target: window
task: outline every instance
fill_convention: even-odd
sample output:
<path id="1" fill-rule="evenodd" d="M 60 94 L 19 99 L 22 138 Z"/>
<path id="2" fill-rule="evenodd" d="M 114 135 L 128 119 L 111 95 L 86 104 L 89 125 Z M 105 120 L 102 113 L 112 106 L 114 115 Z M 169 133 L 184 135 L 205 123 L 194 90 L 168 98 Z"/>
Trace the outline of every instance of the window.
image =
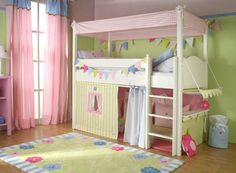
<path id="1" fill-rule="evenodd" d="M 32 26 L 32 31 L 33 51 L 34 72 L 34 91 L 35 111 L 35 119 L 39 121 L 42 117 L 43 102 L 44 76 L 44 52 L 45 46 L 44 48 L 45 43 L 46 21 L 46 5 L 42 3 L 40 3 L 36 1 L 31 1 L 31 6 Z"/>
<path id="2" fill-rule="evenodd" d="M 101 114 L 102 110 L 102 94 L 97 92 L 90 92 L 88 95 L 88 112 L 92 113 Z"/>

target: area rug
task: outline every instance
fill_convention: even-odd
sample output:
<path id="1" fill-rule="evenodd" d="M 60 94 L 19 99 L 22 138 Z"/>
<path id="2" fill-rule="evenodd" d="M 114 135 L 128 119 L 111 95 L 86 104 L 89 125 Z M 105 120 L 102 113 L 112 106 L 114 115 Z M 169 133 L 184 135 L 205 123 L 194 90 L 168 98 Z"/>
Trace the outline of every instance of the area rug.
<path id="1" fill-rule="evenodd" d="M 134 148 L 121 145 L 76 133 L 69 133 L 66 134 L 25 143 L 3 148 L 0 149 L 0 159 L 28 173 L 45 173 L 49 172 L 58 173 L 154 173 L 165 172 L 163 173 L 171 172 L 183 164 L 183 161 L 148 152 Z"/>

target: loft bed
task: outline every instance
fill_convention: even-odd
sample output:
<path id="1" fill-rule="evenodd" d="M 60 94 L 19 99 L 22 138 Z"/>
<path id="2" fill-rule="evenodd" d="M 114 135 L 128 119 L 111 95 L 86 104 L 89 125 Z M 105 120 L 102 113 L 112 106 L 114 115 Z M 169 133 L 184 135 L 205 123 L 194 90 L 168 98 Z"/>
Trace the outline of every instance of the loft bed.
<path id="1" fill-rule="evenodd" d="M 72 106 L 73 112 L 72 127 L 78 129 L 77 123 L 78 109 L 81 109 L 81 105 L 78 105 L 76 93 L 83 93 L 76 87 L 78 81 L 117 85 L 120 86 L 146 86 L 146 118 L 144 122 L 146 127 L 145 132 L 145 148 L 149 148 L 151 136 L 171 140 L 172 142 L 172 155 L 181 155 L 181 144 L 183 127 L 183 121 L 186 121 L 192 117 L 196 117 L 199 115 L 206 115 L 208 110 L 193 112 L 187 117 L 183 119 L 183 93 L 194 94 L 203 92 L 207 98 L 207 90 L 208 70 L 207 65 L 208 61 L 207 54 L 207 22 L 188 12 L 179 5 L 176 10 L 122 17 L 109 19 L 90 21 L 86 22 L 72 23 L 73 33 L 73 62 L 77 61 L 77 36 L 95 37 L 99 39 L 108 41 L 108 54 L 111 58 L 112 46 L 112 41 L 134 39 L 160 38 L 167 37 L 176 37 L 177 43 L 177 55 L 173 58 L 174 64 L 174 69 L 172 73 L 152 72 L 152 61 L 148 55 L 143 59 L 131 59 L 118 58 L 110 59 L 104 58 L 79 60 L 79 64 L 75 65 L 72 71 L 73 78 L 72 87 Z M 183 58 L 183 42 L 184 38 L 190 36 L 203 36 L 203 58 L 193 57 Z M 172 100 L 173 104 L 173 115 L 170 119 L 160 115 L 152 114 L 151 109 L 151 98 Z M 172 120 L 172 126 L 171 135 L 164 135 L 157 132 L 152 132 L 151 121 L 153 117 Z M 109 78 L 105 79 L 90 75 L 84 73 L 81 64 L 85 64 L 90 67 L 97 70 L 112 71 L 116 71 L 116 79 Z M 143 60 L 142 69 L 134 74 L 130 73 L 127 75 L 122 74 L 122 68 L 126 68 L 141 60 Z M 172 89 L 173 93 L 172 97 L 161 96 L 152 94 L 151 88 L 161 88 Z M 212 90 L 214 96 L 215 91 Z"/>

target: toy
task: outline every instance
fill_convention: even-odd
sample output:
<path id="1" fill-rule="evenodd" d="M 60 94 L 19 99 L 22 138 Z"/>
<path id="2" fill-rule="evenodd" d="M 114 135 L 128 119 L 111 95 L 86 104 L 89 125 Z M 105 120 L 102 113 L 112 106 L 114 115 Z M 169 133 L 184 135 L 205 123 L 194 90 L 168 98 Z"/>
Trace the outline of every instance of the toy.
<path id="1" fill-rule="evenodd" d="M 203 100 L 201 104 L 201 107 L 205 110 L 209 109 L 210 105 L 208 101 L 207 100 Z"/>
<path id="2" fill-rule="evenodd" d="M 192 139 L 191 134 L 190 136 L 187 132 L 187 134 L 182 136 L 182 146 L 184 151 L 187 155 L 191 157 L 192 156 L 196 155 L 197 153 L 196 142 Z"/>

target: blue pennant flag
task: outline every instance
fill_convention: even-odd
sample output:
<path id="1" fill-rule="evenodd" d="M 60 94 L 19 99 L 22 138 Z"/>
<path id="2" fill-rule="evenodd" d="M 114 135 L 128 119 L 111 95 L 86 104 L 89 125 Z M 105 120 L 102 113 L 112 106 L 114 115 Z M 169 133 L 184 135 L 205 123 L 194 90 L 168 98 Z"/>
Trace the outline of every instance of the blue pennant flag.
<path id="1" fill-rule="evenodd" d="M 122 48 L 125 48 L 123 49 L 128 50 L 128 42 L 124 42 L 123 44 L 122 42 Z"/>
<path id="2" fill-rule="evenodd" d="M 74 62 L 74 65 L 77 65 L 79 62 L 80 61 L 76 58 Z"/>
<path id="3" fill-rule="evenodd" d="M 128 70 L 128 71 L 133 73 L 134 74 L 139 70 L 134 66 L 136 65 L 133 65 L 129 67 Z"/>

